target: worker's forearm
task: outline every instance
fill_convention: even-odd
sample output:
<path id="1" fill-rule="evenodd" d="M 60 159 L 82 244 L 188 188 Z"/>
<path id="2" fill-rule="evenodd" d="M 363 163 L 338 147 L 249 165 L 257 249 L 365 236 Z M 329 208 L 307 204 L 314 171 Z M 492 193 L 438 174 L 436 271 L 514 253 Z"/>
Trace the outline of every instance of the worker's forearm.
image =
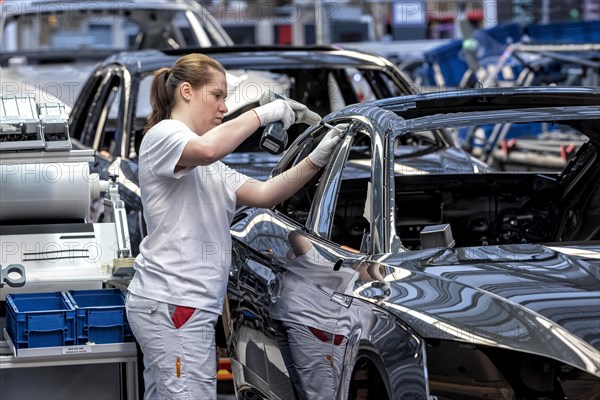
<path id="1" fill-rule="evenodd" d="M 310 181 L 320 169 L 306 158 L 292 168 L 272 178 L 265 182 L 264 199 L 265 203 L 263 207 L 271 207 L 282 202 L 290 197 Z"/>
<path id="2" fill-rule="evenodd" d="M 228 121 L 217 126 L 206 133 L 202 137 L 214 147 L 217 148 L 221 148 L 224 156 L 230 153 L 242 143 L 246 139 L 259 128 L 259 120 L 254 111 L 251 110 L 246 112 L 234 119 Z"/>
<path id="3" fill-rule="evenodd" d="M 203 135 L 192 139 L 186 148 L 179 164 L 185 166 L 208 165 L 219 160 L 232 152 L 245 140 L 259 128 L 259 121 L 256 115 L 253 111 L 249 111 L 236 118 L 221 124 L 210 130 Z"/>

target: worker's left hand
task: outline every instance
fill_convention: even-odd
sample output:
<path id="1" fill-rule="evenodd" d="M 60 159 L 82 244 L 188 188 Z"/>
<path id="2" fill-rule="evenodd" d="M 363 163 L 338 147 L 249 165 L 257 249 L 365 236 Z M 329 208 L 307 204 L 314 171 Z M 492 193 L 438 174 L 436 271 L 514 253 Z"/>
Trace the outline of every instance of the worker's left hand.
<path id="1" fill-rule="evenodd" d="M 326 165 L 331 157 L 334 150 L 341 137 L 349 125 L 350 124 L 339 124 L 335 126 L 335 128 L 328 131 L 327 133 L 318 145 L 308 156 L 309 160 L 315 165 L 320 168 Z"/>

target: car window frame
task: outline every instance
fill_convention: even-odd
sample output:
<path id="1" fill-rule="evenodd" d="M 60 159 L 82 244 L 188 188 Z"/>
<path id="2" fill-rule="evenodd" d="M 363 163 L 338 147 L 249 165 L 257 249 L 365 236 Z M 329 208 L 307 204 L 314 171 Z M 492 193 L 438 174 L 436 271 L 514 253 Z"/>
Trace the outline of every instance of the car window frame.
<path id="1" fill-rule="evenodd" d="M 109 146 L 107 150 L 104 150 L 104 145 L 106 141 L 107 128 L 107 123 L 109 120 L 110 111 L 115 105 L 117 110 L 121 108 L 118 106 L 119 98 L 121 94 L 120 85 L 113 85 L 109 83 L 107 86 L 108 87 L 107 96 L 101 107 L 98 105 L 96 109 L 100 113 L 96 113 L 96 124 L 90 125 L 89 130 L 94 129 L 93 138 L 91 148 L 95 150 L 98 154 L 102 155 L 103 151 L 108 151 L 112 156 L 118 146 L 117 135 L 117 121 L 115 121 L 115 132 L 110 140 L 111 142 L 115 143 L 115 146 Z"/>
<path id="2" fill-rule="evenodd" d="M 337 148 L 319 181 L 326 179 L 327 185 L 320 185 L 314 197 L 320 201 L 312 205 L 305 225 L 306 229 L 314 235 L 330 241 L 331 233 L 337 200 L 344 170 L 347 163 L 355 136 L 360 133 L 369 137 L 371 148 L 370 191 L 367 198 L 370 199 L 370 230 L 366 249 L 358 249 L 361 254 L 373 255 L 404 251 L 405 250 L 395 228 L 395 214 L 391 211 L 395 206 L 394 155 L 387 156 L 393 147 L 392 133 L 390 128 L 382 132 L 383 127 L 372 123 L 367 117 L 355 116 L 351 118 L 345 117 L 335 120 L 329 120 L 328 123 L 334 125 L 338 123 L 351 122 L 342 142 Z M 325 202 L 321 200 L 325 198 L 336 198 L 335 202 Z M 344 246 L 343 242 L 337 245 Z"/>
<path id="3" fill-rule="evenodd" d="M 208 45 L 203 47 L 220 46 L 231 46 L 235 44 L 224 29 L 213 15 L 204 8 L 200 10 L 194 10 L 199 12 L 196 14 L 190 10 L 186 10 L 186 16 L 191 26 L 195 29 L 201 31 L 202 39 L 208 40 Z M 202 20 L 199 20 L 199 13 L 201 16 Z"/>
<path id="4" fill-rule="evenodd" d="M 117 106 L 117 115 L 115 118 L 115 130 L 113 139 L 116 144 L 114 148 L 109 150 L 111 158 L 122 156 L 126 140 L 123 116 L 126 115 L 126 110 L 128 105 L 125 99 L 125 92 L 128 90 L 123 77 L 124 67 L 112 69 L 105 82 L 105 88 L 101 89 L 105 96 L 97 100 L 102 100 L 101 104 L 97 101 L 94 108 L 96 116 L 95 121 L 89 129 L 95 129 L 93 145 L 92 148 L 98 152 L 102 149 L 97 148 L 98 140 L 102 141 L 105 134 L 105 129 L 99 130 L 100 126 L 105 127 L 106 123 L 109 118 L 109 110 L 111 106 L 110 97 L 110 92 L 115 91 L 118 97 L 114 100 Z M 104 121 L 100 120 L 104 117 Z"/>
<path id="5" fill-rule="evenodd" d="M 287 200 L 274 207 L 274 211 L 286 219 L 292 221 L 317 240 L 322 240 L 347 251 L 364 255 L 370 254 L 371 247 L 369 242 L 366 249 L 356 249 L 332 240 L 331 235 L 334 224 L 333 218 L 337 204 L 339 190 L 342 180 L 343 173 L 353 146 L 354 139 L 357 133 L 365 134 L 365 126 L 372 128 L 366 119 L 358 117 L 360 121 L 355 118 L 344 118 L 339 120 L 327 122 L 332 124 L 343 123 L 350 124 L 341 141 L 334 150 L 332 157 L 329 163 L 315 175 L 316 181 L 311 180 L 299 190 L 315 184 L 317 188 L 313 195 L 313 201 L 307 214 L 306 221 L 302 222 L 286 214 L 285 207 Z M 273 171 L 272 175 L 284 174 L 291 168 L 303 160 L 309 152 L 315 148 L 329 128 L 321 125 L 307 129 L 302 135 L 283 156 L 278 165 Z M 370 223 L 369 239 L 373 231 L 373 223 Z M 374 180 L 372 169 L 369 176 L 370 181 Z M 366 198 L 373 197 L 371 184 L 371 194 Z M 369 129 L 369 138 L 373 132 Z M 312 139 L 317 136 L 319 140 Z M 373 213 L 371 201 L 371 214 Z"/>
<path id="6" fill-rule="evenodd" d="M 76 140 L 83 145 L 87 145 L 85 134 L 86 127 L 90 110 L 93 106 L 107 76 L 106 68 L 95 72 L 94 72 L 81 89 L 80 94 L 77 101 L 69 115 L 69 129 L 71 138 Z M 78 125 L 74 125 L 76 121 Z"/>
<path id="7" fill-rule="evenodd" d="M 110 106 L 115 102 L 117 114 L 115 118 L 115 135 L 113 139 L 115 143 L 114 148 L 110 149 L 110 158 L 129 156 L 128 152 L 131 124 L 130 113 L 135 110 L 135 105 L 129 101 L 135 93 L 132 77 L 126 67 L 116 64 L 111 64 L 97 73 L 97 79 L 85 86 L 82 90 L 86 90 L 90 86 L 97 88 L 93 95 L 80 100 L 77 108 L 72 115 L 73 120 L 77 117 L 85 116 L 83 123 L 76 128 L 80 131 L 76 137 L 80 144 L 90 148 L 99 153 L 101 149 L 99 148 L 105 134 L 104 127 L 109 115 Z M 111 93 L 116 90 L 119 97 L 110 102 Z"/>
<path id="8" fill-rule="evenodd" d="M 368 136 L 371 141 L 371 148 L 374 149 L 374 128 L 366 119 L 360 118 L 345 119 L 327 122 L 334 125 L 338 123 L 351 123 L 345 134 L 320 178 L 318 183 L 325 182 L 325 186 L 320 184 L 314 199 L 319 199 L 318 203 L 313 203 L 306 224 L 306 229 L 317 237 L 330 241 L 334 222 L 334 217 L 339 197 L 339 191 L 342 183 L 342 179 L 353 145 L 354 139 L 358 133 Z M 373 217 L 369 225 L 367 247 L 363 249 L 353 249 L 362 254 L 371 254 L 374 250 L 372 237 L 377 221 Z M 371 185 L 366 199 L 374 199 L 374 170 L 371 168 L 369 178 Z M 369 204 L 371 216 L 376 217 L 373 200 Z M 344 243 L 331 242 L 343 247 Z"/>
<path id="9" fill-rule="evenodd" d="M 137 155 L 135 152 L 135 132 L 132 131 L 134 124 L 133 117 L 134 119 L 137 106 L 137 94 L 139 90 L 139 79 L 133 79 L 130 70 L 127 68 L 123 67 L 119 69 L 122 81 L 121 100 L 124 106 L 119 108 L 118 120 L 120 125 L 120 152 L 113 155 L 130 159 Z M 131 153 L 131 149 L 134 149 L 134 154 Z"/>
<path id="10" fill-rule="evenodd" d="M 80 115 L 85 115 L 83 124 L 81 125 L 80 142 L 84 145 L 95 150 L 93 146 L 96 139 L 97 127 L 99 123 L 101 110 L 105 107 L 106 101 L 110 94 L 114 85 L 111 85 L 110 82 L 113 78 L 113 72 L 111 67 L 107 69 L 103 70 L 98 88 L 92 97 L 89 104 L 80 110 Z"/>

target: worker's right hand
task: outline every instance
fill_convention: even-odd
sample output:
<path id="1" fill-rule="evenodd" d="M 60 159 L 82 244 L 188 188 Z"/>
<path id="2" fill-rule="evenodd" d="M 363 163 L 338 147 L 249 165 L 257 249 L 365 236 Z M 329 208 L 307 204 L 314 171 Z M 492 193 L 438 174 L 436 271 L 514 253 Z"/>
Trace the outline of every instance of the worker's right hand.
<path id="1" fill-rule="evenodd" d="M 295 115 L 293 110 L 287 101 L 280 99 L 278 99 L 253 109 L 257 116 L 260 122 L 260 126 L 265 126 L 272 122 L 281 121 L 284 126 L 284 130 L 287 130 L 295 121 Z"/>
<path id="2" fill-rule="evenodd" d="M 289 99 L 289 103 L 295 114 L 296 118 L 295 123 L 305 123 L 309 125 L 316 125 L 320 123 L 321 119 L 320 115 L 308 109 L 306 105 Z"/>

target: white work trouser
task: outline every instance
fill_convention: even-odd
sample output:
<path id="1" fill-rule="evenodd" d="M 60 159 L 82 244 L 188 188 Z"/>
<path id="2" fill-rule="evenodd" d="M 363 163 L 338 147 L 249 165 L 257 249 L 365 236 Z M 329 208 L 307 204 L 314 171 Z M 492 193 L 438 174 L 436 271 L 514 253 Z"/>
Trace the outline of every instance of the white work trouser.
<path id="1" fill-rule="evenodd" d="M 127 293 L 126 310 L 129 324 L 143 354 L 144 364 L 145 400 L 179 400 L 216 399 L 216 376 L 215 325 L 218 318 L 217 314 L 197 309 L 185 324 L 177 330 L 173 324 L 169 310 L 174 308 L 168 304 Z"/>

